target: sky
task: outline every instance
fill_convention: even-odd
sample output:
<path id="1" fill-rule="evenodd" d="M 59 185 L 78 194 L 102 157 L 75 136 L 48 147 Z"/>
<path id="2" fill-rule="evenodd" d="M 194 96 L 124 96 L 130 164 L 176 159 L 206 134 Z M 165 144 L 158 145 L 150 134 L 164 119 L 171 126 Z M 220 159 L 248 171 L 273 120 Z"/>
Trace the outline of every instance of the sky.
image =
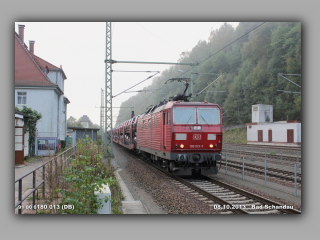
<path id="1" fill-rule="evenodd" d="M 25 25 L 24 40 L 28 47 L 30 39 L 35 41 L 34 54 L 58 67 L 62 66 L 63 71 L 66 75 L 64 95 L 69 99 L 70 103 L 67 108 L 67 118 L 72 116 L 77 119 L 86 114 L 93 123 L 100 125 L 101 89 L 105 90 L 105 78 L 106 40 L 106 22 L 15 22 L 15 30 L 18 34 L 18 24 Z M 112 59 L 118 61 L 170 62 L 178 62 L 181 52 L 190 51 L 201 40 L 207 41 L 211 31 L 219 28 L 225 22 L 112 22 L 112 35 Z M 116 95 L 144 80 L 154 73 L 138 72 L 112 72 L 112 96 Z M 153 64 L 135 64 L 117 63 L 112 65 L 112 70 L 133 71 L 158 71 L 162 71 L 173 65 Z M 113 110 L 113 122 L 115 122 L 121 103 L 137 93 L 124 93 L 112 98 Z M 140 90 L 152 83 L 152 78 L 129 90 L 134 91 Z M 230 22 L 235 29 L 239 22 Z M 177 72 L 177 77 L 182 73 Z"/>

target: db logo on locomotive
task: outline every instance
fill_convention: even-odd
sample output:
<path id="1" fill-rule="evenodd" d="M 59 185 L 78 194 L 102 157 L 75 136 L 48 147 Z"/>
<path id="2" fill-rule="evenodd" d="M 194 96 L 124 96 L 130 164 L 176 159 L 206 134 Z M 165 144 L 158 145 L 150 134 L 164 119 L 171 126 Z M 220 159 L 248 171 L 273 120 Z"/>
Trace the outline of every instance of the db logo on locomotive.
<path id="1" fill-rule="evenodd" d="M 193 136 L 193 140 L 201 140 L 201 134 L 194 134 Z"/>

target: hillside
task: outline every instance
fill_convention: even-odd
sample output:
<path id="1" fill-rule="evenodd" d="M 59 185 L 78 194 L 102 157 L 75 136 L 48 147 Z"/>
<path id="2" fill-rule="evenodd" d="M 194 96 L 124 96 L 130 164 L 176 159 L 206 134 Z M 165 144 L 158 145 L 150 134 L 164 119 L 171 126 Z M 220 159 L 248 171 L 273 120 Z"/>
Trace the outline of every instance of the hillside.
<path id="1" fill-rule="evenodd" d="M 192 70 L 190 66 L 173 66 L 162 72 L 160 76 L 153 79 L 152 84 L 147 88 L 162 88 L 146 98 L 146 93 L 139 93 L 122 103 L 121 107 L 133 107 L 136 115 L 146 111 L 147 106 L 180 93 L 183 85 L 178 82 L 164 84 L 168 79 L 182 77 L 178 70 L 184 70 L 184 77 L 192 78 L 194 82 L 193 91 L 194 96 L 215 80 L 218 76 L 222 75 L 219 79 L 198 96 L 191 99 L 191 101 L 205 101 L 219 104 L 225 112 L 222 125 L 227 126 L 251 122 L 251 106 L 255 104 L 264 104 L 273 105 L 273 121 L 288 120 L 301 120 L 301 94 L 295 94 L 285 93 L 277 90 L 301 92 L 301 88 L 277 74 L 301 74 L 301 22 L 264 23 L 250 22 L 241 22 L 236 29 L 226 23 L 219 29 L 211 32 L 208 42 L 201 41 L 189 52 L 181 54 L 179 62 L 196 62 L 200 64 Z M 121 108 L 116 124 L 120 124 L 120 119 L 127 119 L 126 116 L 130 116 L 131 109 Z M 301 86 L 301 77 L 297 75 L 287 75 L 288 79 Z M 224 91 L 222 92 L 212 93 L 212 91 Z M 192 71 L 201 74 L 191 74 Z"/>

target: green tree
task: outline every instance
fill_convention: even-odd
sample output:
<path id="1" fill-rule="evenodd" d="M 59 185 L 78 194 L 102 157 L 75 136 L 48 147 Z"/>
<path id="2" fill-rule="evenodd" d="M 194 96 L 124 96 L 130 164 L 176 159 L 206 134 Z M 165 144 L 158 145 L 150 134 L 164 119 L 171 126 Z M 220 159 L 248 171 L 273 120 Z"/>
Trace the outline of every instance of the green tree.
<path id="1" fill-rule="evenodd" d="M 256 104 L 269 104 L 274 106 L 274 121 L 290 119 L 301 119 L 301 94 L 284 94 L 276 90 L 283 90 L 299 92 L 298 87 L 278 75 L 278 73 L 301 74 L 301 22 L 269 22 L 261 25 L 261 22 L 245 22 L 239 24 L 236 29 L 225 23 L 217 30 L 212 31 L 208 41 L 199 41 L 190 52 L 185 52 L 180 55 L 179 62 L 197 62 L 201 64 L 192 70 L 199 73 L 224 73 L 222 77 L 197 97 L 195 95 L 205 89 L 218 75 L 194 75 L 194 95 L 191 101 L 197 102 L 206 101 L 219 104 L 227 113 L 223 123 L 230 125 L 251 122 L 251 105 Z M 181 83 L 176 82 L 165 84 L 168 79 L 181 76 L 178 70 L 184 70 L 184 77 L 191 77 L 191 66 L 172 66 L 157 76 L 147 88 L 162 88 L 151 96 L 145 93 L 139 93 L 123 103 L 122 106 L 134 106 L 136 115 L 145 112 L 148 106 L 173 96 L 182 91 Z M 129 118 L 131 109 L 121 109 L 117 120 L 118 124 Z M 294 82 L 301 85 L 301 76 L 290 76 L 289 78 Z M 226 91 L 226 93 L 207 93 L 210 91 Z M 230 46 L 224 47 L 236 40 Z M 260 25 L 261 26 L 252 31 L 251 30 Z"/>
<path id="2" fill-rule="evenodd" d="M 73 117 L 71 115 L 67 121 L 67 125 L 68 129 L 70 127 L 85 127 L 81 124 L 80 120 L 82 119 L 80 118 L 77 120 Z"/>

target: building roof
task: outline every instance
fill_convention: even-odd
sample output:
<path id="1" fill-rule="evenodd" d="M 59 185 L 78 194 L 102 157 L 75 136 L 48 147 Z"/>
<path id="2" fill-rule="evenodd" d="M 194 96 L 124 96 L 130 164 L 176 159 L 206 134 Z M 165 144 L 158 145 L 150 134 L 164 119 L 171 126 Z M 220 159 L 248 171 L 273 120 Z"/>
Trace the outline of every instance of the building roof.
<path id="1" fill-rule="evenodd" d="M 90 120 L 88 116 L 87 115 L 83 115 L 80 120 L 80 122 L 89 122 Z"/>
<path id="2" fill-rule="evenodd" d="M 42 70 L 26 47 L 26 45 L 22 42 L 17 33 L 15 33 L 15 85 L 34 86 L 58 86 L 51 82 L 47 76 Z"/>
<path id="3" fill-rule="evenodd" d="M 250 123 L 246 123 L 247 126 L 254 125 L 266 125 L 271 124 L 269 125 L 278 124 L 295 123 L 301 123 L 301 121 L 299 120 L 286 120 L 288 121 L 284 121 L 268 122 L 258 122 Z"/>
<path id="4" fill-rule="evenodd" d="M 29 51 L 27 46 L 21 39 L 15 31 L 15 85 L 18 86 L 59 86 L 51 82 L 47 75 L 48 74 L 47 70 L 61 71 L 63 75 L 64 79 L 66 79 L 66 76 L 62 68 L 59 68 L 50 63 L 35 55 Z"/>
<path id="5" fill-rule="evenodd" d="M 61 71 L 64 76 L 64 79 L 66 79 L 66 76 L 63 70 L 62 69 L 62 68 L 57 67 L 50 63 L 37 56 L 33 54 L 32 55 L 33 57 L 43 71 L 45 71 L 45 68 L 48 67 L 49 71 L 52 70 L 54 70 Z"/>

